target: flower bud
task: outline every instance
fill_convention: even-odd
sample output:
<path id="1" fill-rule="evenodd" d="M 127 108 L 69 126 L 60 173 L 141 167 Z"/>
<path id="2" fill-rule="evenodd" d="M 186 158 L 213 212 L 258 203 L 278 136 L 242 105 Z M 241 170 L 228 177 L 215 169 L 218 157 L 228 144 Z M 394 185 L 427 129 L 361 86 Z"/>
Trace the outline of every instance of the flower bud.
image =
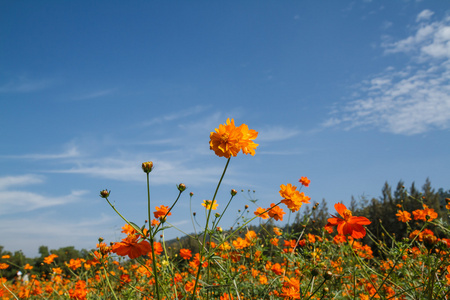
<path id="1" fill-rule="evenodd" d="M 149 161 L 150 162 L 143 162 L 142 164 L 142 168 L 144 172 L 148 174 L 149 173 L 152 171 L 153 167 L 153 162 Z"/>
<path id="2" fill-rule="evenodd" d="M 195 194 L 193 192 L 190 192 L 190 197 L 191 197 Z"/>
<path id="3" fill-rule="evenodd" d="M 186 190 L 186 185 L 182 183 L 180 183 L 177 187 L 180 192 L 182 192 Z"/>
<path id="4" fill-rule="evenodd" d="M 215 228 L 218 230 L 216 231 L 223 232 L 223 229 L 220 227 Z"/>
<path id="5" fill-rule="evenodd" d="M 109 192 L 106 188 L 105 190 L 100 191 L 100 197 L 104 198 L 108 198 L 110 194 L 110 190 Z"/>
<path id="6" fill-rule="evenodd" d="M 221 216 L 220 215 L 219 213 L 215 213 L 215 217 L 217 218 Z"/>
<path id="7" fill-rule="evenodd" d="M 332 274 L 333 275 L 331 271 L 328 271 L 324 273 L 324 279 L 328 280 L 332 278 Z"/>
<path id="8" fill-rule="evenodd" d="M 237 191 L 234 189 L 231 190 L 231 195 L 234 196 L 237 194 Z"/>

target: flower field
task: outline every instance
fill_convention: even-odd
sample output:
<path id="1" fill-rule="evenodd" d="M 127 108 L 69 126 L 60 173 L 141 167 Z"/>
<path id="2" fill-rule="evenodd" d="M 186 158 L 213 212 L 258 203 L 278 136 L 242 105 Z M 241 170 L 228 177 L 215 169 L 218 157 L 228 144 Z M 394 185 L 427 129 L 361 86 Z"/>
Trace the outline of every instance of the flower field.
<path id="1" fill-rule="evenodd" d="M 332 214 L 326 217 L 326 223 L 317 228 L 315 213 L 319 208 L 319 203 L 313 203 L 305 193 L 310 183 L 308 177 L 300 177 L 297 186 L 290 183 L 280 185 L 278 200 L 252 211 L 245 205 L 242 212 L 249 212 L 238 227 L 225 230 L 219 225 L 237 191 L 231 189 L 228 203 L 217 202 L 216 196 L 231 159 L 240 153 L 254 155 L 258 146 L 255 141 L 259 133 L 244 124 L 237 127 L 232 119 L 210 133 L 210 149 L 226 161 L 223 173 L 218 175 L 218 184 L 211 199 L 203 201 L 201 208 L 206 217 L 206 223 L 200 232 L 186 236 L 194 247 L 188 247 L 182 242 L 168 244 L 158 239 L 169 226 L 173 208 L 187 188 L 183 183 L 177 185 L 179 195 L 170 206 L 151 202 L 150 194 L 152 162 L 144 162 L 141 167 L 147 179 L 148 222 L 139 226 L 120 214 L 110 200 L 110 191 L 102 190 L 99 194 L 124 222 L 122 241 L 111 242 L 100 239 L 88 259 L 78 258 L 65 261 L 63 269 L 55 263 L 56 254 L 49 254 L 42 262 L 44 272 L 35 273 L 31 265 L 18 266 L 10 264 L 10 255 L 3 255 L 0 260 L 0 297 L 4 299 L 256 299 L 450 299 L 450 227 L 447 222 L 450 209 L 450 198 L 446 199 L 445 216 L 440 216 L 424 197 L 417 197 L 404 192 L 409 202 L 395 203 L 396 211 L 392 213 L 390 227 L 385 227 L 382 222 L 357 214 L 341 203 L 334 203 Z M 299 211 L 304 204 L 310 208 L 294 227 L 283 227 L 275 225 L 289 214 Z M 20 269 L 24 275 L 20 280 L 9 280 L 2 274 L 11 268 Z M 401 235 L 391 232 L 392 226 L 402 229 Z M 368 228 L 376 224 L 376 232 Z M 414 210 L 409 203 L 415 203 Z"/>

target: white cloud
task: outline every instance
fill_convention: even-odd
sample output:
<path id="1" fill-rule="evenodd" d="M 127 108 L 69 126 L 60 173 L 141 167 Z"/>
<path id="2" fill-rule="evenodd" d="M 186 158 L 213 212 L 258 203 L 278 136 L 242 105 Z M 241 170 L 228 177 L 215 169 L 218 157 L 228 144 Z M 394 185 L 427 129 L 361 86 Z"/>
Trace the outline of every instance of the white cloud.
<path id="1" fill-rule="evenodd" d="M 68 195 L 61 196 L 57 197 L 52 197 L 40 195 L 36 193 L 21 191 L 10 191 L 0 191 L 0 203 L 3 209 L 0 211 L 0 215 L 3 215 L 35 210 L 41 208 L 49 207 L 54 206 L 61 205 L 76 201 L 80 199 L 80 197 L 87 193 L 87 191 L 73 191 Z"/>
<path id="2" fill-rule="evenodd" d="M 25 175 L 0 177 L 0 190 L 3 190 L 8 188 L 12 186 L 26 186 L 24 185 L 43 183 L 45 179 L 44 177 L 40 175 L 31 174 L 27 174 Z"/>
<path id="3" fill-rule="evenodd" d="M 427 9 L 426 9 L 424 10 L 420 13 L 418 15 L 416 19 L 416 23 L 417 22 L 425 20 L 427 20 L 435 13 Z"/>
<path id="4" fill-rule="evenodd" d="M 442 21 L 431 22 L 427 21 L 433 13 L 423 11 L 417 18 L 422 21 L 410 36 L 398 41 L 382 44 L 386 54 L 401 53 L 409 55 L 411 59 L 407 65 L 399 68 L 389 67 L 383 72 L 361 83 L 357 93 L 359 97 L 334 111 L 332 117 L 322 125 L 326 127 L 341 126 L 347 129 L 358 127 L 375 127 L 388 132 L 409 135 L 421 133 L 434 129 L 445 129 L 450 128 L 450 17 L 445 17 Z"/>
<path id="5" fill-rule="evenodd" d="M 32 211 L 41 208 L 65 204 L 71 202 L 79 200 L 79 198 L 88 192 L 80 190 L 76 191 L 73 191 L 68 195 L 53 197 L 55 196 L 46 196 L 35 193 L 22 190 L 12 190 L 11 188 L 18 186 L 26 186 L 32 184 L 40 184 L 45 182 L 45 177 L 39 175 L 27 174 L 26 175 L 14 176 L 6 176 L 0 178 L 0 208 L 1 206 L 0 215 L 4 215 L 28 211 Z"/>
<path id="6" fill-rule="evenodd" d="M 301 133 L 297 130 L 292 129 L 284 128 L 280 126 L 274 126 L 276 127 L 272 127 L 260 130 L 258 136 L 257 140 L 260 141 L 276 141 L 285 140 L 293 137 Z"/>
<path id="7" fill-rule="evenodd" d="M 61 153 L 45 154 L 40 154 L 36 153 L 20 155 L 10 155 L 0 156 L 1 157 L 9 158 L 24 159 L 33 159 L 37 160 L 52 159 L 57 159 L 74 158 L 80 156 L 80 154 L 77 147 L 75 146 L 71 146 L 65 151 Z"/>
<path id="8" fill-rule="evenodd" d="M 166 122 L 177 120 L 181 118 L 185 118 L 189 116 L 197 114 L 203 112 L 206 108 L 206 107 L 198 105 L 196 106 L 191 108 L 187 108 L 164 116 L 156 117 L 149 121 L 146 121 L 140 125 L 145 127 Z"/>

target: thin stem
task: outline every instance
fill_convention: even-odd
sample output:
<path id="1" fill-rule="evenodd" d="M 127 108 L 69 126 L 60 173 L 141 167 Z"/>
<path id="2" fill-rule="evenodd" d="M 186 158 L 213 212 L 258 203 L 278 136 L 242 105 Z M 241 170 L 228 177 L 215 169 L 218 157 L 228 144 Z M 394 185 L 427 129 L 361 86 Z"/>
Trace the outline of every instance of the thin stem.
<path id="1" fill-rule="evenodd" d="M 151 220 L 150 192 L 149 177 L 149 173 L 146 173 L 147 177 L 147 184 L 148 204 L 148 212 L 149 222 L 150 242 L 152 254 L 152 262 L 153 272 L 155 280 L 155 289 L 156 295 L 158 300 L 160 300 L 159 288 L 157 271 L 156 258 L 154 248 L 154 238 L 153 234 L 150 220 Z"/>
<path id="2" fill-rule="evenodd" d="M 211 201 L 211 206 L 209 209 L 206 222 L 205 229 L 203 235 L 203 244 L 200 250 L 199 258 L 200 262 L 196 276 L 195 284 L 193 290 L 192 294 L 191 299 L 194 299 L 195 292 L 197 288 L 199 278 L 203 263 L 202 260 L 206 245 L 206 236 L 208 232 L 208 226 L 211 214 L 213 204 L 217 195 L 219 189 L 222 181 L 224 177 L 230 161 L 231 157 L 228 159 L 223 172 L 218 183 L 213 197 Z"/>
<path id="3" fill-rule="evenodd" d="M 103 266 L 103 272 L 104 270 L 106 280 L 109 287 L 115 299 L 118 300 L 118 299 L 113 289 L 113 288 L 110 283 L 108 275 L 105 268 Z"/>

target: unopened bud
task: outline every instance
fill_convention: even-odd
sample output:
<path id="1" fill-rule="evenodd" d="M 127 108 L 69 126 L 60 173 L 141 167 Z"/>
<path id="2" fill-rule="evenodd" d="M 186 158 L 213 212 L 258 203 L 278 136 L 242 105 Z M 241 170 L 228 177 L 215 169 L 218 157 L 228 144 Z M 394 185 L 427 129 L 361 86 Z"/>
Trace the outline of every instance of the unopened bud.
<path id="1" fill-rule="evenodd" d="M 231 195 L 234 196 L 237 194 L 237 191 L 234 189 L 231 190 Z"/>
<path id="2" fill-rule="evenodd" d="M 193 192 L 190 192 L 190 197 L 191 197 L 195 194 Z"/>
<path id="3" fill-rule="evenodd" d="M 217 218 L 221 216 L 220 215 L 219 213 L 215 213 L 215 217 Z"/>
<path id="4" fill-rule="evenodd" d="M 105 190 L 100 191 L 100 197 L 104 198 L 108 198 L 110 194 L 110 190 L 109 192 L 106 188 Z"/>
<path id="5" fill-rule="evenodd" d="M 245 209 L 248 209 L 249 206 L 247 205 L 245 205 Z"/>
<path id="6" fill-rule="evenodd" d="M 324 273 L 324 278 L 327 280 L 331 279 L 333 274 L 332 273 L 331 271 L 328 271 Z"/>
<path id="7" fill-rule="evenodd" d="M 223 232 L 223 229 L 220 227 L 215 228 L 218 230 L 216 231 Z"/>
<path id="8" fill-rule="evenodd" d="M 182 192 L 186 190 L 186 185 L 182 183 L 180 183 L 177 187 L 180 192 Z"/>
<path id="9" fill-rule="evenodd" d="M 153 167 L 153 162 L 149 161 L 150 162 L 143 162 L 142 164 L 142 168 L 144 172 L 148 174 L 149 173 L 152 171 Z"/>

